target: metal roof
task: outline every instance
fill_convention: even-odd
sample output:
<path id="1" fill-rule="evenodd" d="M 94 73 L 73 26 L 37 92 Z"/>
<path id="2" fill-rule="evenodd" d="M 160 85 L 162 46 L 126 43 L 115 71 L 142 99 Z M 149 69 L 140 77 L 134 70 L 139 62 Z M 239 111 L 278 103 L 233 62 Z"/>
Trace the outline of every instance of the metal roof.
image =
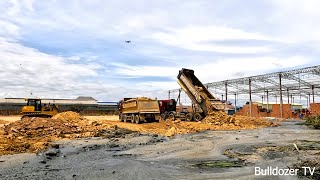
<path id="1" fill-rule="evenodd" d="M 281 92 L 285 103 L 288 101 L 292 102 L 295 98 L 304 101 L 299 103 L 308 104 L 316 99 L 318 100 L 320 96 L 320 65 L 317 66 L 307 67 L 303 68 L 277 72 L 260 75 L 253 76 L 208 83 L 204 84 L 212 94 L 218 98 L 228 96 L 228 100 L 232 99 L 236 99 L 235 96 L 240 99 L 247 99 L 248 101 L 249 91 L 250 93 L 249 84 L 251 84 L 251 89 L 252 99 L 257 99 L 266 98 L 266 93 L 270 99 L 275 99 L 279 98 Z M 178 97 L 179 89 L 169 90 L 169 99 L 173 97 Z"/>

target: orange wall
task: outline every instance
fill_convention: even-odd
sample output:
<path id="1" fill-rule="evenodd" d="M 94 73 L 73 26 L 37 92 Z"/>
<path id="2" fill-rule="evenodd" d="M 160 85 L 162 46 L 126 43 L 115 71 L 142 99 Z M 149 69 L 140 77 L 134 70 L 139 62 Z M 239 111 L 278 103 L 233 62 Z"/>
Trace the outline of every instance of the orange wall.
<path id="1" fill-rule="evenodd" d="M 310 110 L 312 115 L 320 115 L 320 103 L 311 103 L 310 106 Z"/>
<path id="2" fill-rule="evenodd" d="M 266 117 L 270 116 L 272 117 L 276 117 L 280 118 L 281 117 L 280 110 L 280 104 L 273 104 L 272 107 L 272 112 L 270 113 L 264 112 L 260 112 L 257 104 L 252 104 L 252 116 L 255 117 Z M 283 104 L 283 118 L 290 118 L 294 117 L 292 115 L 291 104 Z M 248 105 L 244 105 L 242 109 L 236 113 L 237 115 L 250 116 L 250 106 Z M 319 115 L 320 113 L 320 103 L 319 105 Z"/>
<path id="3" fill-rule="evenodd" d="M 252 104 L 252 117 L 267 117 L 268 115 L 268 113 L 266 112 L 260 112 L 259 110 L 259 106 L 256 104 Z M 244 105 L 242 109 L 236 113 L 237 115 L 250 116 L 250 105 Z"/>
<path id="4" fill-rule="evenodd" d="M 292 115 L 291 104 L 284 104 L 282 105 L 283 113 L 283 118 L 292 118 Z M 276 117 L 280 118 L 281 117 L 280 108 L 280 104 L 276 104 L 272 105 L 272 110 L 271 115 L 272 117 Z"/>

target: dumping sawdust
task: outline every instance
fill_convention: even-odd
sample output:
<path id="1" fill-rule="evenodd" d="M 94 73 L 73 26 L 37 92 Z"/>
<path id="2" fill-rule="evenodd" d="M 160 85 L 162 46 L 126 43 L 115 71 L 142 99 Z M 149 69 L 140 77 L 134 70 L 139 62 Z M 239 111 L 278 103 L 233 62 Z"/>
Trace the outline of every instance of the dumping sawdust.
<path id="1" fill-rule="evenodd" d="M 36 152 L 48 146 L 51 141 L 57 140 L 63 138 L 72 138 L 95 137 L 99 136 L 102 137 L 113 137 L 113 135 L 120 136 L 127 133 L 131 133 L 132 131 L 121 129 L 114 125 L 107 124 L 103 124 L 96 121 L 91 121 L 81 117 L 78 113 L 72 112 L 65 112 L 57 115 L 53 118 L 28 117 L 18 121 L 9 124 L 0 129 L 0 155 L 5 154 L 10 154 L 22 152 Z"/>

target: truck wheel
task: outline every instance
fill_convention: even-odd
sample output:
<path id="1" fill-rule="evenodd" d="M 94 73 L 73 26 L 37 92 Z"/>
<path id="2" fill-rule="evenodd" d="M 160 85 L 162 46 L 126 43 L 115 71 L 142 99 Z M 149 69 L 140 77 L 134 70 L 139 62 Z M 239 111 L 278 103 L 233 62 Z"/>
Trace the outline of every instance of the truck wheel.
<path id="1" fill-rule="evenodd" d="M 123 115 L 121 113 L 119 116 L 119 121 L 122 122 L 123 122 Z"/>
<path id="2" fill-rule="evenodd" d="M 123 122 L 127 122 L 127 115 L 123 115 Z"/>
<path id="3" fill-rule="evenodd" d="M 201 121 L 202 119 L 202 117 L 200 113 L 195 113 L 193 118 L 194 118 L 195 121 Z"/>
<path id="4" fill-rule="evenodd" d="M 163 114 L 160 115 L 162 116 L 160 116 L 162 120 L 166 120 L 166 116 L 163 112 Z"/>
<path id="5" fill-rule="evenodd" d="M 134 123 L 135 119 L 135 115 L 133 113 L 131 116 L 131 123 Z"/>
<path id="6" fill-rule="evenodd" d="M 135 123 L 138 124 L 140 123 L 140 117 L 141 116 L 137 115 L 135 117 Z"/>
<path id="7" fill-rule="evenodd" d="M 170 113 L 169 116 L 169 118 L 174 120 L 175 118 L 175 117 L 174 113 Z"/>
<path id="8" fill-rule="evenodd" d="M 193 119 L 193 114 L 191 113 L 187 113 L 185 117 L 185 120 L 188 121 L 192 121 Z"/>

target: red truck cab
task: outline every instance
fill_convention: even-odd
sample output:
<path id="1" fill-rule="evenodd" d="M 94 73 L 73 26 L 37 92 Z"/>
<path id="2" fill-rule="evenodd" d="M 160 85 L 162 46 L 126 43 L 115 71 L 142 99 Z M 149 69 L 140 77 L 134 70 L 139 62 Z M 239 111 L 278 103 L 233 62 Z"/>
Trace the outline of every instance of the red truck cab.
<path id="1" fill-rule="evenodd" d="M 176 107 L 177 103 L 175 99 L 171 99 L 169 100 L 158 100 L 159 106 L 161 117 L 163 120 L 169 117 L 173 118 L 176 113 Z"/>

